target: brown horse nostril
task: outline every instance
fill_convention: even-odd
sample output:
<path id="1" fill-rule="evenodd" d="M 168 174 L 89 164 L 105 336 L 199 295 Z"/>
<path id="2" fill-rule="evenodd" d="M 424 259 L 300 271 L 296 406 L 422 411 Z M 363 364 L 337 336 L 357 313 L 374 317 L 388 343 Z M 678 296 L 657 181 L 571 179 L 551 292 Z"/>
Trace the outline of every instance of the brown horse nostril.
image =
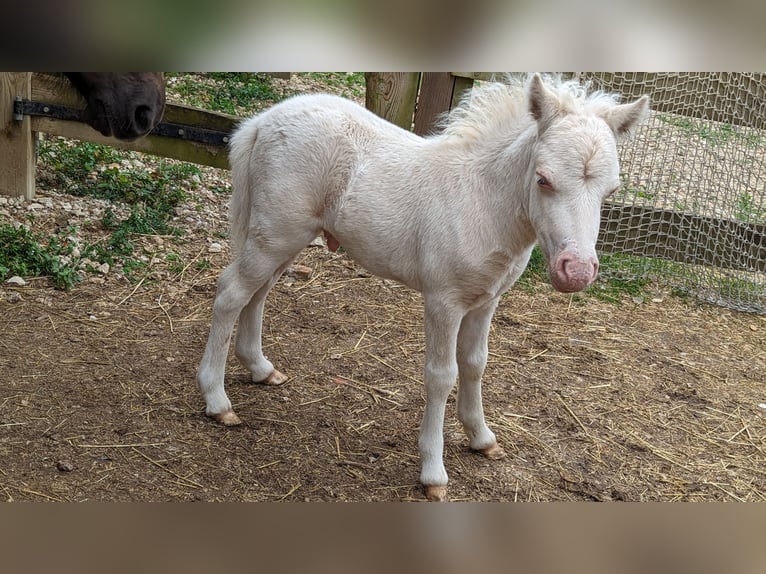
<path id="1" fill-rule="evenodd" d="M 136 132 L 142 134 L 149 131 L 152 126 L 153 114 L 151 108 L 145 105 L 138 105 L 135 110 L 134 115 L 134 125 Z"/>

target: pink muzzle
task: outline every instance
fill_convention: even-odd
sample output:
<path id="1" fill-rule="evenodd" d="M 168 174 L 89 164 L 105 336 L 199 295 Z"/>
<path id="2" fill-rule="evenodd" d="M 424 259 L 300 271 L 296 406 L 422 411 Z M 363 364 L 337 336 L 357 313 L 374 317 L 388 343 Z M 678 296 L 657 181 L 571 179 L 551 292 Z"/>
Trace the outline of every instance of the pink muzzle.
<path id="1" fill-rule="evenodd" d="M 575 253 L 568 251 L 563 251 L 558 256 L 549 266 L 549 273 L 552 285 L 556 290 L 566 293 L 581 291 L 595 281 L 598 273 L 599 263 L 596 257 L 581 258 Z"/>

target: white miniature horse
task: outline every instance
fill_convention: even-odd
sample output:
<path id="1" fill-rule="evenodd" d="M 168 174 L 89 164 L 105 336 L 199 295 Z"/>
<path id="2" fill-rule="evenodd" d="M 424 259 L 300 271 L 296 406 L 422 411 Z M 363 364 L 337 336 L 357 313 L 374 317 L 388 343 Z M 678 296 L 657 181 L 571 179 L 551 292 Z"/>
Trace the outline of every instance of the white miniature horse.
<path id="1" fill-rule="evenodd" d="M 231 208 L 231 245 L 236 257 L 219 278 L 210 334 L 197 376 L 208 415 L 226 425 L 241 424 L 224 390 L 224 371 L 231 334 L 239 317 L 235 353 L 257 382 L 279 384 L 286 379 L 262 353 L 262 319 L 266 295 L 297 254 L 318 235 L 324 232 L 330 250 L 342 245 L 349 255 L 372 273 L 400 282 L 423 293 L 425 309 L 425 372 L 426 403 L 419 438 L 421 481 L 430 500 L 445 500 L 448 477 L 443 462 L 443 425 L 446 401 L 459 376 L 457 413 L 473 449 L 495 460 L 505 455 L 484 419 L 480 384 L 487 360 L 487 342 L 491 318 L 499 300 L 523 272 L 536 241 L 545 257 L 553 287 L 562 292 L 580 291 L 595 280 L 599 264 L 595 251 L 602 201 L 620 185 L 616 140 L 649 113 L 647 95 L 630 104 L 617 105 L 615 96 L 602 93 L 589 94 L 579 84 L 532 76 L 521 86 L 494 83 L 478 86 L 450 115 L 441 134 L 422 138 L 392 125 L 351 101 L 328 95 L 308 95 L 291 98 L 244 122 L 232 138 L 230 158 L 233 180 Z"/>

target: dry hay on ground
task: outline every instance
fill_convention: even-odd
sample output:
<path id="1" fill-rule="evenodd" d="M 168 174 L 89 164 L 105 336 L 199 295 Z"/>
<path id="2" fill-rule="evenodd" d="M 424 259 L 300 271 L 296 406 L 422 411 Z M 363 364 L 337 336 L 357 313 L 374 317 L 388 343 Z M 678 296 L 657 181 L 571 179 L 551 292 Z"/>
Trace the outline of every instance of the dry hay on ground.
<path id="1" fill-rule="evenodd" d="M 226 260 L 225 253 L 211 255 L 212 268 L 137 285 L 109 277 L 103 285 L 84 283 L 69 293 L 51 290 L 42 279 L 21 288 L 1 287 L 0 318 L 4 335 L 0 345 L 0 495 L 6 500 L 106 500 L 161 501 L 202 500 L 423 500 L 418 484 L 417 432 L 423 405 L 423 333 L 420 295 L 410 290 L 366 274 L 342 256 L 314 246 L 301 255 L 300 262 L 315 269 L 308 281 L 281 280 L 268 299 L 265 331 L 267 355 L 292 378 L 280 388 L 254 385 L 232 357 L 226 374 L 229 394 L 245 424 L 238 428 L 221 428 L 205 417 L 194 377 L 207 334 L 216 278 Z M 766 415 L 764 318 L 666 298 L 660 302 L 608 304 L 591 297 L 568 297 L 542 286 L 534 293 L 517 288 L 504 299 L 493 322 L 484 394 L 488 419 L 509 455 L 504 461 L 489 461 L 469 451 L 450 400 L 445 431 L 451 500 L 763 500 L 766 492 Z"/>

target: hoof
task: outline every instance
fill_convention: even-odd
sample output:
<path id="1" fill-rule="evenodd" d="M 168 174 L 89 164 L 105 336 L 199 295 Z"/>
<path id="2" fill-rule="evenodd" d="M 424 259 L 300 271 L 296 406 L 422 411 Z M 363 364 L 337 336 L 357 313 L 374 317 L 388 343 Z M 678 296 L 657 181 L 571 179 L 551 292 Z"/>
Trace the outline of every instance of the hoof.
<path id="1" fill-rule="evenodd" d="M 225 412 L 208 415 L 212 418 L 217 422 L 226 426 L 234 426 L 241 425 L 242 423 L 241 419 L 231 410 Z"/>
<path id="2" fill-rule="evenodd" d="M 497 460 L 505 458 L 506 454 L 503 448 L 496 443 L 489 447 L 482 449 L 478 451 L 482 454 L 487 458 L 491 460 Z"/>
<path id="3" fill-rule="evenodd" d="M 431 502 L 447 502 L 447 485 L 425 485 L 424 487 L 427 500 Z"/>
<path id="4" fill-rule="evenodd" d="M 261 381 L 256 381 L 262 384 L 273 386 L 277 386 L 282 384 L 287 381 L 288 377 L 276 369 L 271 372 L 267 378 Z"/>

